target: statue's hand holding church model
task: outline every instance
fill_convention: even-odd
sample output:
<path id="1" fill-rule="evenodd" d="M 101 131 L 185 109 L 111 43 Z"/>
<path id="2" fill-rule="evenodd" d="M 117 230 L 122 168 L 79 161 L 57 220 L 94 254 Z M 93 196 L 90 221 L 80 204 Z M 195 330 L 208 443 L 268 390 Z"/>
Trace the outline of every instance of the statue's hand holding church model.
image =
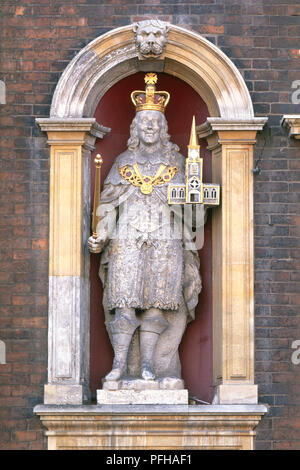
<path id="1" fill-rule="evenodd" d="M 90 237 L 88 244 L 91 253 L 101 253 L 100 269 L 99 274 L 104 288 L 103 301 L 106 325 L 114 351 L 114 357 L 112 369 L 105 378 L 105 382 L 138 380 L 151 381 L 164 381 L 166 389 L 172 382 L 178 388 L 183 388 L 178 350 L 187 322 L 193 318 L 201 286 L 197 250 L 185 249 L 185 230 L 182 230 L 182 218 L 176 218 L 168 202 L 168 184 L 182 184 L 185 180 L 185 158 L 180 154 L 176 145 L 171 143 L 164 111 L 169 99 L 168 92 L 155 92 L 156 74 L 146 74 L 146 90 L 133 92 L 131 98 L 136 107 L 136 115 L 131 125 L 127 150 L 117 157 L 104 183 L 104 188 L 101 194 L 100 220 L 97 239 Z"/>

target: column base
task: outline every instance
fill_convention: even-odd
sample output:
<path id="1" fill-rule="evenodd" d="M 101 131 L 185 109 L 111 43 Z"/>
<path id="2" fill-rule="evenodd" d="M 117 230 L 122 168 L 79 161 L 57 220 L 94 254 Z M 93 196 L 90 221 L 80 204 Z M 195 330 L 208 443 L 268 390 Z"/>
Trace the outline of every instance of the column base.
<path id="1" fill-rule="evenodd" d="M 69 404 L 70 405 L 81 405 L 83 402 L 83 389 L 82 385 L 52 384 L 46 384 L 44 387 L 44 404 L 55 405 L 55 404 L 59 405 L 60 404 L 65 405 Z"/>
<path id="2" fill-rule="evenodd" d="M 257 385 L 249 384 L 220 384 L 215 389 L 215 396 L 214 394 L 213 404 L 258 404 L 258 392 Z"/>

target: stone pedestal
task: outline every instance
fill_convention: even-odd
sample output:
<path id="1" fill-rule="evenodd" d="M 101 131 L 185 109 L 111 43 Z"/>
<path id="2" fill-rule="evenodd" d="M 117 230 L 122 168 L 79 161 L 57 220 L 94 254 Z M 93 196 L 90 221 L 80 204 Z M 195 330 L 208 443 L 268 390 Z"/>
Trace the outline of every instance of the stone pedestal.
<path id="1" fill-rule="evenodd" d="M 144 405 L 188 405 L 188 390 L 184 388 L 184 381 L 181 379 L 173 377 L 167 377 L 154 380 L 132 379 L 125 379 L 117 381 L 103 381 L 103 389 L 97 391 L 97 403 L 100 405 L 108 404 Z"/>
<path id="2" fill-rule="evenodd" d="M 134 390 L 117 390 L 113 391 L 107 390 L 97 390 L 97 404 L 109 404 L 144 405 L 188 405 L 188 390 L 175 390 L 149 389 L 147 390 L 142 390 L 138 391 Z"/>

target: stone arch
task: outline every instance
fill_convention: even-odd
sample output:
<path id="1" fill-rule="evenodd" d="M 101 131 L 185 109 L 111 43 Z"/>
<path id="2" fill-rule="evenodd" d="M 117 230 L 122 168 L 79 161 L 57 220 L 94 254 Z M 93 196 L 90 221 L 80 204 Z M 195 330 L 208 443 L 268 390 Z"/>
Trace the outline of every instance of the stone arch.
<path id="1" fill-rule="evenodd" d="M 218 48 L 200 35 L 177 26 L 169 25 L 168 41 L 161 59 L 152 62 L 153 67 L 182 79 L 191 85 L 205 101 L 212 117 L 218 117 L 224 120 L 249 120 L 254 117 L 251 97 L 243 79 L 238 70 L 229 58 Z M 109 32 L 95 39 L 77 54 L 64 71 L 55 90 L 51 107 L 51 118 L 75 118 L 92 117 L 98 102 L 108 89 L 119 80 L 140 70 L 147 61 L 139 61 L 134 41 L 134 34 L 130 25 Z"/>

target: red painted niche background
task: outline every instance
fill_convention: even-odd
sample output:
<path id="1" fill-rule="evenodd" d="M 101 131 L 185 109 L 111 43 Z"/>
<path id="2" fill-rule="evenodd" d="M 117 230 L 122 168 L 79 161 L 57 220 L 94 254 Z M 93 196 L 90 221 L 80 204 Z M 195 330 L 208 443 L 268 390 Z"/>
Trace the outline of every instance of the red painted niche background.
<path id="1" fill-rule="evenodd" d="M 196 312 L 196 319 L 188 325 L 180 346 L 180 357 L 182 368 L 182 376 L 191 395 L 205 401 L 211 402 L 212 396 L 212 282 L 211 215 L 210 213 L 205 228 L 204 246 L 199 252 L 201 264 L 200 268 L 203 286 Z M 144 73 L 138 73 L 121 80 L 110 88 L 98 104 L 95 114 L 97 122 L 111 128 L 111 132 L 102 139 L 97 140 L 96 147 L 92 157 L 91 193 L 93 202 L 94 170 L 94 158 L 97 153 L 101 154 L 104 162 L 101 176 L 102 184 L 110 169 L 115 158 L 126 149 L 126 144 L 129 137 L 129 130 L 131 122 L 135 115 L 135 109 L 130 98 L 132 90 L 145 90 Z M 181 80 L 167 74 L 161 73 L 158 77 L 157 90 L 166 90 L 172 95 L 165 114 L 167 119 L 172 142 L 178 145 L 182 154 L 187 157 L 187 151 L 193 114 L 196 118 L 196 125 L 203 123 L 209 114 L 206 105 L 199 95 L 187 84 Z M 102 286 L 98 276 L 99 262 L 100 256 L 93 254 L 91 258 L 90 278 L 91 282 L 91 318 L 90 327 L 91 331 L 90 352 L 90 383 L 93 397 L 97 388 L 101 388 L 101 380 L 111 369 L 113 357 L 113 352 L 104 323 L 104 314 L 102 304 Z M 211 182 L 211 154 L 206 148 L 206 141 L 201 143 L 201 155 L 204 159 L 203 172 L 205 182 Z"/>

